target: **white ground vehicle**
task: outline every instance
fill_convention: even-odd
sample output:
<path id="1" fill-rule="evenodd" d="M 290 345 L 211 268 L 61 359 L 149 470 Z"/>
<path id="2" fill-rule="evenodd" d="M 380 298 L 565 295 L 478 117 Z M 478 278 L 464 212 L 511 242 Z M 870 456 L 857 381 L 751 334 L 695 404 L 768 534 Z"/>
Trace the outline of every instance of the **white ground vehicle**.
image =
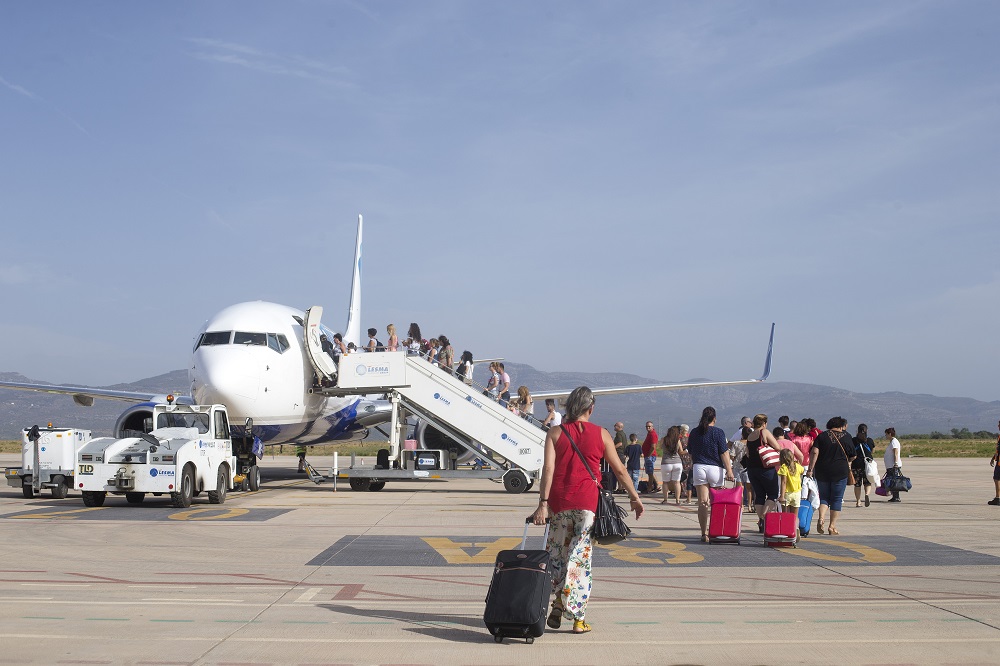
<path id="1" fill-rule="evenodd" d="M 20 487 L 25 498 L 31 498 L 40 493 L 43 488 L 51 489 L 53 499 L 62 499 L 66 497 L 68 490 L 74 486 L 74 470 L 78 451 L 91 440 L 91 431 L 69 428 L 54 428 L 50 423 L 47 427 L 34 427 L 22 430 L 22 463 L 20 468 L 7 468 L 5 475 L 9 486 Z"/>
<path id="2" fill-rule="evenodd" d="M 78 452 L 76 486 L 82 491 L 84 504 L 89 507 L 103 506 L 108 493 L 123 495 L 130 504 L 142 503 L 147 493 L 158 495 L 169 494 L 174 507 L 189 507 L 193 497 L 202 491 L 206 491 L 211 504 L 222 504 L 233 485 L 237 459 L 233 454 L 227 411 L 223 405 L 181 405 L 169 403 L 154 405 L 153 410 L 153 429 L 150 433 L 134 432 L 123 438 L 100 438 L 92 440 Z"/>

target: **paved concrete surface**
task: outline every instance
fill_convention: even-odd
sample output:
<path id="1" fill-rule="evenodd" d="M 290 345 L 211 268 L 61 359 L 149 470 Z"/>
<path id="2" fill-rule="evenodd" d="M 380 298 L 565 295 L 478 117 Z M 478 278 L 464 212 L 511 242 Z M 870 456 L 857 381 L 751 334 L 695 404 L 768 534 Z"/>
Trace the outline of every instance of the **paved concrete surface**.
<path id="1" fill-rule="evenodd" d="M 209 505 L 203 494 L 189 510 L 175 510 L 156 497 L 137 507 L 111 497 L 103 509 L 86 509 L 76 492 L 64 500 L 23 499 L 17 489 L 0 488 L 0 546 L 3 556 L 0 596 L 0 664 L 601 664 L 996 664 L 1000 656 L 1000 508 L 986 505 L 992 494 L 991 470 L 985 460 L 905 460 L 915 488 L 896 506 L 879 497 L 868 509 L 846 504 L 838 538 L 814 534 L 794 550 L 767 550 L 747 515 L 742 546 L 702 545 L 694 509 L 650 503 L 631 541 L 596 552 L 594 596 L 587 613 L 594 632 L 576 637 L 565 629 L 545 634 L 532 645 L 511 641 L 497 646 L 482 624 L 483 601 L 496 551 L 519 541 L 524 517 L 536 506 L 537 492 L 511 496 L 489 480 L 391 484 L 377 494 L 315 485 L 294 473 L 294 458 L 266 459 L 263 489 L 256 493 L 233 493 L 223 507 Z M 0 466 L 17 464 L 16 456 L 2 455 Z"/>

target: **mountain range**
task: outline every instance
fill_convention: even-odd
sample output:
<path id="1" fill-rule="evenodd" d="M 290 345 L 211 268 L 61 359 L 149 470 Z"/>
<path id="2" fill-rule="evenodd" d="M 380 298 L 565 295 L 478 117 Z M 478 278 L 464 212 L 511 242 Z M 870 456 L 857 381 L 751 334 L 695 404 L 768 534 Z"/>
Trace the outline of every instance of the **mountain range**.
<path id="1" fill-rule="evenodd" d="M 669 425 L 684 423 L 695 426 L 705 405 L 713 405 L 718 413 L 718 424 L 728 433 L 736 429 L 742 416 L 767 413 L 773 427 L 782 413 L 797 419 L 813 417 L 822 428 L 829 417 L 839 415 L 848 419 L 851 429 L 860 422 L 868 423 L 870 433 L 878 437 L 887 426 L 895 427 L 898 433 L 926 433 L 966 427 L 972 431 L 993 430 L 1000 415 L 1000 401 L 985 402 L 972 399 L 897 392 L 863 393 L 812 384 L 767 381 L 762 384 L 652 392 L 597 398 L 594 421 L 610 428 L 616 420 L 624 421 L 627 431 L 643 436 L 645 422 L 651 419 L 662 436 Z M 116 420 L 128 403 L 97 399 L 92 407 L 78 407 L 69 396 L 0 389 L 0 439 L 19 439 L 21 428 L 51 422 L 55 425 L 88 429 L 96 436 L 110 434 Z M 663 381 L 621 373 L 543 372 L 525 364 L 507 363 L 507 370 L 512 379 L 512 394 L 518 385 L 525 385 L 532 391 L 557 390 L 579 386 L 604 387 L 651 384 Z M 125 391 L 184 394 L 189 384 L 186 370 L 178 370 L 125 384 L 99 387 Z M 0 381 L 44 383 L 10 372 L 0 374 Z M 476 382 L 482 382 L 486 368 L 476 368 Z M 535 405 L 536 416 L 544 413 L 544 406 Z"/>

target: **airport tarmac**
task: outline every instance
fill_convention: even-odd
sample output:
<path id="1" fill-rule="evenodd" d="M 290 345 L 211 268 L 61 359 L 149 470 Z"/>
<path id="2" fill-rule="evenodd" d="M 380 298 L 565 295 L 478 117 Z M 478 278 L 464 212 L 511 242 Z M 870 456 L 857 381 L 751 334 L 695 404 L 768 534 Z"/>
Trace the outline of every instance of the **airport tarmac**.
<path id="1" fill-rule="evenodd" d="M 986 504 L 994 490 L 986 459 L 905 459 L 903 468 L 915 485 L 899 505 L 875 497 L 869 508 L 856 508 L 849 488 L 837 538 L 814 533 L 795 549 L 765 549 L 753 516 L 745 516 L 743 545 L 701 545 L 694 507 L 663 505 L 651 497 L 630 541 L 595 551 L 594 589 L 587 616 L 595 630 L 587 635 L 571 635 L 569 622 L 529 644 L 512 640 L 496 645 L 481 620 L 496 551 L 519 544 L 525 518 L 537 504 L 537 491 L 511 496 L 499 484 L 478 480 L 390 483 L 379 493 L 314 484 L 294 472 L 295 458 L 265 458 L 263 490 L 255 493 L 231 493 L 223 506 L 210 505 L 202 494 L 189 509 L 174 509 L 161 497 L 135 507 L 111 496 L 103 508 L 85 508 L 77 492 L 64 500 L 24 499 L 16 488 L 0 487 L 0 525 L 3 587 L 0 591 L 0 664 L 430 664 L 837 664 L 996 664 L 1000 659 L 1000 509 Z M 4 454 L 0 466 L 19 465 L 18 456 Z M 311 460 L 322 470 L 329 458 Z"/>

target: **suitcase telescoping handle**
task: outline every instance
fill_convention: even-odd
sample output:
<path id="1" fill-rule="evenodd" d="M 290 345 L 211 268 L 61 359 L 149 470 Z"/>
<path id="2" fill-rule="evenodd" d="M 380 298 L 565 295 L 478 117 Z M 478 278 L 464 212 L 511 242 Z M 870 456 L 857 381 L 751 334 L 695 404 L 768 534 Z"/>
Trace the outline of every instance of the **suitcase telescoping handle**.
<path id="1" fill-rule="evenodd" d="M 529 527 L 533 524 L 532 517 L 525 518 L 525 526 L 524 533 L 520 550 L 525 550 Z M 545 549 L 549 532 L 550 520 L 546 519 L 544 532 L 543 535 L 543 540 L 542 549 Z"/>

